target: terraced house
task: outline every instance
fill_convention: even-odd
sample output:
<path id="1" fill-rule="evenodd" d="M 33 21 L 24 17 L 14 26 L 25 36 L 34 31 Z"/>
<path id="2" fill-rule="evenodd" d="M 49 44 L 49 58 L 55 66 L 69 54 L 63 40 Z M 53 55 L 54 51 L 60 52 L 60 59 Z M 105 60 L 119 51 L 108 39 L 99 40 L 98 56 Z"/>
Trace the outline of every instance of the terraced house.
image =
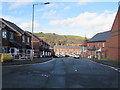
<path id="1" fill-rule="evenodd" d="M 2 51 L 0 52 L 5 53 L 12 53 L 13 56 L 15 56 L 15 58 L 25 58 L 29 56 L 27 55 L 31 56 L 34 55 L 34 57 L 42 57 L 51 56 L 51 51 L 50 53 L 49 47 L 50 45 L 39 38 L 35 35 L 29 32 L 25 31 L 24 31 L 19 27 L 13 23 L 2 18 L 0 18 L 1 25 L 2 27 L 1 26 L 2 39 L 1 37 L 2 45 L 1 43 L 2 49 L 1 49 Z M 33 46 L 34 52 L 32 52 L 32 43 L 33 41 Z M 33 40 L 32 38 L 33 36 Z"/>
<path id="2" fill-rule="evenodd" d="M 2 36 L 1 32 L 2 26 L 0 26 L 0 54 L 2 53 L 2 37 L 1 36 Z"/>
<path id="3" fill-rule="evenodd" d="M 68 55 L 81 54 L 82 48 L 81 44 L 68 44 L 64 45 L 57 45 L 54 47 L 55 55 Z"/>
<path id="4" fill-rule="evenodd" d="M 31 51 L 31 41 L 30 43 L 31 39 L 31 36 L 24 32 L 23 30 L 13 23 L 2 18 L 0 18 L 0 21 L 2 25 L 1 31 L 2 35 L 2 53 L 12 53 L 12 55 L 22 55 L 20 56 L 24 58 L 26 53 L 30 53 Z"/>
<path id="5" fill-rule="evenodd" d="M 26 31 L 26 33 L 30 35 L 33 39 L 31 39 L 31 43 L 33 43 L 34 52 L 34 56 L 37 57 L 42 57 L 51 56 L 51 52 L 49 47 L 51 46 L 49 44 L 45 42 L 41 39 L 35 35 L 30 32 Z"/>

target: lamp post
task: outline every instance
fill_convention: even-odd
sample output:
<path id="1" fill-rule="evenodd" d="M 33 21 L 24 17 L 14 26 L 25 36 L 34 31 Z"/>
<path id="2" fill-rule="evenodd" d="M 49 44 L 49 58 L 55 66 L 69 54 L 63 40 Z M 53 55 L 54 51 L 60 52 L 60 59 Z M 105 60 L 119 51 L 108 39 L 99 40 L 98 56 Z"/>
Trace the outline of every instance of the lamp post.
<path id="1" fill-rule="evenodd" d="M 46 3 L 34 4 L 33 3 L 32 10 L 32 61 L 34 56 L 33 50 L 34 51 L 33 43 L 33 39 L 34 27 L 34 9 L 35 5 L 40 5 L 45 4 L 43 5 L 50 4 L 50 2 L 46 2 Z"/>

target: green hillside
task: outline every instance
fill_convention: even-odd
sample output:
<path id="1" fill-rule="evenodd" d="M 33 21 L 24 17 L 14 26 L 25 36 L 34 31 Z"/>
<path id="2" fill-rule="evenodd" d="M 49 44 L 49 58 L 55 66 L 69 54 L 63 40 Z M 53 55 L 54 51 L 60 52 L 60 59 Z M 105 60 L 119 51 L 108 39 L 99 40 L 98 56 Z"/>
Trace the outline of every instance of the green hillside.
<path id="1" fill-rule="evenodd" d="M 51 42 L 54 46 L 57 42 L 58 45 L 63 44 L 82 44 L 85 38 L 80 36 L 68 35 L 60 35 L 53 33 L 45 33 L 39 32 L 41 33 L 34 33 L 35 35 L 47 42 Z"/>

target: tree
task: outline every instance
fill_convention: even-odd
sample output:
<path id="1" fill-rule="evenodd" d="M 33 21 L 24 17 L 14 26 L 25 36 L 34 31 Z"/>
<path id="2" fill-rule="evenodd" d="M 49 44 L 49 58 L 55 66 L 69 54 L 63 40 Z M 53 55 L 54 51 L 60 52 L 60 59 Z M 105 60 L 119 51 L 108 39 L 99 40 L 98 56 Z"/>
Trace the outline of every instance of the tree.
<path id="1" fill-rule="evenodd" d="M 54 41 L 59 45 L 61 45 L 61 41 L 59 40 Z"/>
<path id="2" fill-rule="evenodd" d="M 56 35 L 54 32 L 53 35 Z"/>
<path id="3" fill-rule="evenodd" d="M 38 32 L 41 34 L 43 34 L 43 32 Z"/>

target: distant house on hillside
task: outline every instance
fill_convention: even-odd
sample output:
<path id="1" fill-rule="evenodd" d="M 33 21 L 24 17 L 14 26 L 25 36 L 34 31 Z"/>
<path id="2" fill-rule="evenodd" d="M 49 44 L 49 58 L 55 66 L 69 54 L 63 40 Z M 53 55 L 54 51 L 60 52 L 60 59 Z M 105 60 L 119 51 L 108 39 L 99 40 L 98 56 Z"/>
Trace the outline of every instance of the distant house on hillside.
<path id="1" fill-rule="evenodd" d="M 97 59 L 106 58 L 107 57 L 108 47 L 107 49 L 108 45 L 108 42 L 106 42 L 110 37 L 110 31 L 105 32 L 99 33 L 92 37 L 91 39 L 87 41 L 87 50 L 88 58 L 99 58 Z"/>
<path id="2" fill-rule="evenodd" d="M 58 45 L 54 46 L 55 55 L 68 55 L 81 54 L 81 50 L 82 50 L 81 44 L 67 44 L 65 45 Z"/>

